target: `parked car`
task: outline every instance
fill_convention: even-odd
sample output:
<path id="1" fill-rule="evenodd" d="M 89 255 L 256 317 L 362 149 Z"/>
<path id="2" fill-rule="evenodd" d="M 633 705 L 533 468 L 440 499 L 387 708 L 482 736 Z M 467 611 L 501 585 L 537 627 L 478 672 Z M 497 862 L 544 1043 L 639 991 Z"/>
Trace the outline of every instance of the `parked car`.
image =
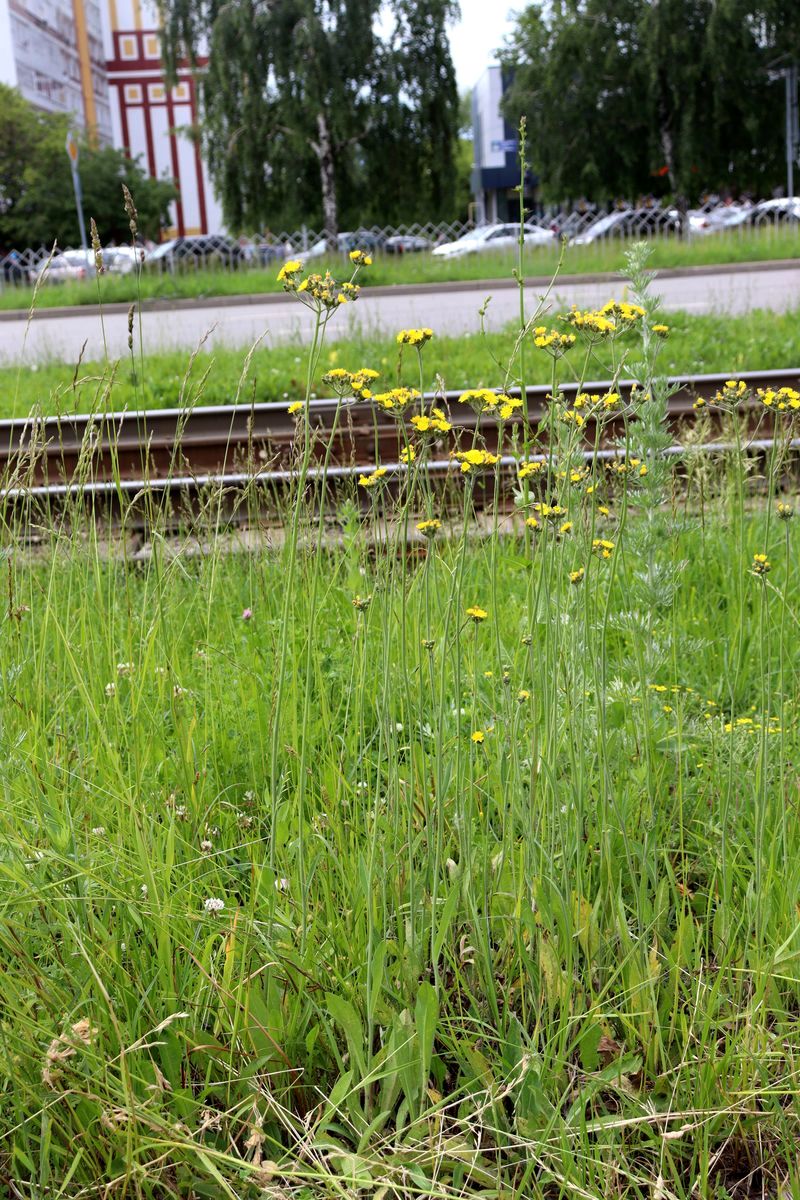
<path id="1" fill-rule="evenodd" d="M 345 256 L 354 250 L 361 249 L 373 254 L 382 247 L 382 239 L 375 234 L 364 231 L 340 233 L 332 244 L 327 237 L 320 238 L 307 249 L 298 248 L 290 250 L 290 256 L 295 256 L 304 262 L 329 255 Z"/>
<path id="2" fill-rule="evenodd" d="M 450 259 L 495 250 L 508 250 L 517 245 L 519 240 L 519 224 L 494 224 L 473 229 L 455 241 L 438 246 L 432 252 L 432 256 Z M 553 232 L 528 222 L 524 227 L 524 240 L 526 245 L 553 244 Z"/>
<path id="3" fill-rule="evenodd" d="M 142 264 L 146 255 L 144 247 L 122 246 L 104 248 L 102 252 L 103 265 L 110 274 L 126 275 L 134 272 L 138 266 Z"/>
<path id="4" fill-rule="evenodd" d="M 427 251 L 432 247 L 429 239 L 420 235 L 403 234 L 389 237 L 384 244 L 383 248 L 386 253 L 397 255 Z"/>
<path id="5" fill-rule="evenodd" d="M 85 250 L 80 250 L 66 250 L 55 255 L 51 259 L 47 258 L 42 259 L 37 265 L 30 269 L 29 274 L 30 281 L 34 283 L 41 281 L 52 283 L 66 282 L 83 279 L 95 272 L 93 251 Z"/>
<path id="6" fill-rule="evenodd" d="M 218 265 L 235 269 L 239 266 L 243 258 L 241 249 L 234 241 L 223 235 L 194 235 L 171 239 L 157 247 L 146 256 L 145 264 L 148 268 L 166 270 L 185 269 Z"/>
<path id="7" fill-rule="evenodd" d="M 655 234 L 676 233 L 680 228 L 680 218 L 677 211 L 656 208 L 618 210 L 600 217 L 579 234 L 570 240 L 570 245 L 579 246 L 610 238 L 648 237 Z"/>
<path id="8" fill-rule="evenodd" d="M 800 222 L 800 198 L 795 197 L 766 200 L 742 209 L 726 223 L 726 228 L 733 228 L 747 225 L 756 227 L 777 224 L 795 224 Z"/>

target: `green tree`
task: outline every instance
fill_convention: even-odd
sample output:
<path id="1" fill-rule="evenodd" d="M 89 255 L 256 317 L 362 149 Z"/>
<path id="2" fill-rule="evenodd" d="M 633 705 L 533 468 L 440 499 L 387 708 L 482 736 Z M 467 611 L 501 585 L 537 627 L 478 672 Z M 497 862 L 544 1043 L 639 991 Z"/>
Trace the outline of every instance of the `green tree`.
<path id="1" fill-rule="evenodd" d="M 79 236 L 70 167 L 64 146 L 70 118 L 37 110 L 13 88 L 0 85 L 0 246 L 7 248 L 57 244 L 64 246 L 78 244 Z M 156 237 L 167 216 L 168 204 L 177 194 L 172 183 L 149 179 L 138 162 L 129 161 L 121 150 L 96 148 L 83 144 L 79 153 L 85 223 L 93 216 L 104 241 L 123 240 L 129 236 L 127 217 L 124 212 L 121 186 L 124 181 L 136 198 L 140 228 L 145 235 Z"/>
<path id="2" fill-rule="evenodd" d="M 514 83 L 504 103 L 509 120 L 528 115 L 534 164 L 541 177 L 546 198 L 559 200 L 583 194 L 600 201 L 619 194 L 630 197 L 653 190 L 669 191 L 680 205 L 703 192 L 732 189 L 766 194 L 783 179 L 783 90 L 770 76 L 770 66 L 783 57 L 800 56 L 800 6 L 779 0 L 552 0 L 538 0 L 521 14 L 504 62 L 515 70 Z"/>
<path id="3" fill-rule="evenodd" d="M 297 224 L 321 219 L 328 234 L 336 233 L 342 221 L 413 219 L 420 215 L 450 215 L 455 195 L 454 162 L 457 127 L 457 95 L 445 24 L 458 8 L 451 0 L 391 0 L 387 12 L 382 0 L 274 0 L 269 5 L 251 0 L 161 0 L 166 60 L 171 71 L 182 55 L 196 62 L 199 45 L 206 41 L 210 61 L 200 76 L 203 116 L 202 145 L 230 227 L 240 229 Z M 379 38 L 378 21 L 388 17 L 391 28 Z"/>
<path id="4" fill-rule="evenodd" d="M 598 201 L 640 190 L 649 174 L 647 140 L 642 138 L 642 112 L 643 72 L 635 48 L 635 31 L 641 0 L 554 0 L 553 5 L 530 5 L 520 16 L 510 45 L 503 54 L 504 65 L 513 69 L 514 77 L 505 102 L 506 117 L 516 126 L 521 115 L 527 115 L 533 166 L 542 181 L 543 194 L 548 201 L 585 196 Z"/>

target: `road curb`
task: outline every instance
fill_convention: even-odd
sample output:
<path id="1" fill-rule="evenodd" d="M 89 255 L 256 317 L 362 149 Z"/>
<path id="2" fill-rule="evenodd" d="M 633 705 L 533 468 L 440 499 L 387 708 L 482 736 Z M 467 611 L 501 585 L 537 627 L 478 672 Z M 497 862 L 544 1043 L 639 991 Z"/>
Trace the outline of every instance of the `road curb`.
<path id="1" fill-rule="evenodd" d="M 477 291 L 483 294 L 518 287 L 514 278 L 467 280 L 367 286 L 363 294 L 377 297 L 427 294 L 432 293 Z M 213 309 L 285 303 L 287 294 L 278 292 L 187 298 L 144 300 L 141 305 L 142 312 L 165 312 L 186 309 Z M 655 272 L 659 278 L 692 278 L 707 275 L 728 275 L 796 269 L 800 270 L 800 258 L 757 262 L 725 263 L 660 269 Z M 39 308 L 34 315 L 35 320 L 63 317 L 78 317 L 96 314 L 101 307 L 96 304 Z M 558 280 L 559 287 L 601 283 L 620 284 L 620 274 L 616 272 L 600 272 L 578 275 L 562 275 Z M 0 322 L 28 320 L 28 309 L 0 310 Z M 115 302 L 101 306 L 105 316 L 129 312 L 131 302 Z M 552 276 L 534 276 L 525 281 L 528 289 L 549 287 Z"/>

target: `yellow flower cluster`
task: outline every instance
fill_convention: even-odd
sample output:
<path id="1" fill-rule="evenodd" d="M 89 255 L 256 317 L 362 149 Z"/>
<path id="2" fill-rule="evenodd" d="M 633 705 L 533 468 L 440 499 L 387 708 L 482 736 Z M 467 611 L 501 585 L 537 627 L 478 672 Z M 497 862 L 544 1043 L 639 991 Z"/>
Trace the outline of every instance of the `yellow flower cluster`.
<path id="1" fill-rule="evenodd" d="M 722 389 L 717 391 L 711 402 L 714 406 L 729 409 L 748 399 L 750 395 L 750 390 L 744 380 L 727 380 Z M 702 407 L 701 402 L 695 402 L 694 407 Z"/>
<path id="2" fill-rule="evenodd" d="M 546 350 L 555 357 L 559 357 L 568 351 L 576 343 L 576 336 L 572 334 L 565 334 L 557 330 L 552 329 L 548 330 L 546 326 L 539 326 L 534 328 L 534 344 L 537 348 Z"/>
<path id="3" fill-rule="evenodd" d="M 753 555 L 752 572 L 756 575 L 766 575 L 771 569 L 771 565 L 766 554 L 762 553 L 757 553 Z"/>
<path id="4" fill-rule="evenodd" d="M 447 420 L 444 412 L 439 408 L 432 408 L 429 415 L 416 415 L 411 418 L 411 423 L 416 431 L 422 435 L 433 435 L 450 432 L 453 425 Z"/>
<path id="5" fill-rule="evenodd" d="M 771 388 L 758 389 L 756 394 L 764 406 L 781 411 L 789 410 L 796 411 L 800 408 L 800 393 L 791 387 L 784 387 L 776 390 Z"/>
<path id="6" fill-rule="evenodd" d="M 531 506 L 535 512 L 544 519 L 554 521 L 566 515 L 567 511 L 563 506 L 557 504 L 553 505 L 546 503 L 536 503 Z"/>
<path id="7" fill-rule="evenodd" d="M 304 408 L 304 402 L 300 401 L 296 401 L 289 405 L 287 411 L 289 415 L 295 416 L 302 412 Z"/>
<path id="8" fill-rule="evenodd" d="M 783 521 L 789 521 L 793 516 L 793 510 L 792 506 L 782 501 L 778 501 L 776 510 L 778 518 Z"/>
<path id="9" fill-rule="evenodd" d="M 486 468 L 496 465 L 499 460 L 499 456 L 483 449 L 471 449 L 467 451 L 451 451 L 451 457 L 460 463 L 462 473 L 466 474 L 477 469 Z"/>
<path id="10" fill-rule="evenodd" d="M 379 377 L 379 373 L 371 368 L 363 368 L 351 374 L 349 380 L 349 385 L 353 395 L 357 398 L 363 400 L 368 400 L 372 398 L 372 393 L 370 389 L 370 385 L 375 379 Z"/>
<path id="11" fill-rule="evenodd" d="M 402 416 L 403 411 L 412 404 L 420 399 L 420 393 L 414 389 L 399 387 L 386 392 L 374 394 L 371 398 L 378 407 L 394 416 Z"/>
<path id="12" fill-rule="evenodd" d="M 479 623 L 485 620 L 488 616 L 488 612 L 480 607 L 478 606 L 472 606 L 466 609 L 466 615 L 476 623 Z"/>
<path id="13" fill-rule="evenodd" d="M 645 477 L 648 473 L 648 469 L 641 459 L 634 457 L 620 460 L 612 460 L 606 464 L 606 469 L 620 476 L 628 474 L 636 473 L 641 477 Z"/>
<path id="14" fill-rule="evenodd" d="M 368 475 L 362 473 L 359 477 L 358 482 L 360 486 L 369 489 L 376 487 L 380 481 L 387 473 L 387 468 L 379 467 Z"/>
<path id="15" fill-rule="evenodd" d="M 518 475 L 519 481 L 542 473 L 546 468 L 546 463 L 543 461 L 528 461 L 519 464 L 518 471 Z"/>
<path id="16" fill-rule="evenodd" d="M 611 299 L 598 311 L 601 316 L 612 319 L 618 324 L 623 326 L 632 327 L 646 316 L 645 308 L 623 301 L 621 302 Z"/>
<path id="17" fill-rule="evenodd" d="M 302 302 L 320 312 L 324 310 L 331 311 L 343 304 L 357 300 L 361 288 L 349 280 L 339 285 L 327 270 L 324 277 L 318 274 L 312 274 L 301 280 L 303 265 L 300 260 L 289 260 L 280 268 L 277 278 L 283 285 L 285 291 L 295 294 Z"/>
<path id="18" fill-rule="evenodd" d="M 436 533 L 441 527 L 441 521 L 437 519 L 427 519 L 417 523 L 416 528 L 425 537 L 430 538 L 434 537 Z"/>
<path id="19" fill-rule="evenodd" d="M 562 319 L 575 329 L 588 336 L 593 340 L 605 338 L 617 332 L 617 325 L 613 319 L 605 315 L 603 311 L 583 311 L 573 306 L 570 312 Z"/>
<path id="20" fill-rule="evenodd" d="M 359 249 L 349 252 L 349 258 L 355 267 L 370 267 L 373 261 L 370 255 L 366 251 Z"/>
<path id="21" fill-rule="evenodd" d="M 571 584 L 576 585 L 580 584 L 583 580 L 585 575 L 585 568 L 582 567 L 569 573 L 569 579 Z"/>
<path id="22" fill-rule="evenodd" d="M 503 420 L 509 419 L 515 410 L 522 408 L 522 400 L 518 398 L 513 398 L 503 393 L 496 393 L 489 389 L 472 389 L 462 393 L 459 398 L 459 402 L 470 405 L 476 412 L 497 415 Z"/>
<path id="23" fill-rule="evenodd" d="M 401 345 L 408 345 L 420 349 L 433 337 L 433 331 L 429 328 L 412 328 L 399 331 L 396 337 L 397 343 Z"/>
<path id="24" fill-rule="evenodd" d="M 605 539 L 594 539 L 592 543 L 592 551 L 599 557 L 605 560 L 610 559 L 615 548 L 615 542 Z"/>
<path id="25" fill-rule="evenodd" d="M 410 445 L 406 447 L 403 447 L 400 452 L 400 459 L 401 463 L 408 465 L 412 463 L 416 460 L 416 451 L 414 445 Z"/>
<path id="26" fill-rule="evenodd" d="M 670 331 L 668 326 L 664 324 L 654 324 L 652 327 L 652 332 L 665 339 L 669 334 Z"/>
<path id="27" fill-rule="evenodd" d="M 573 402 L 573 408 L 590 412 L 598 410 L 613 410 L 619 406 L 621 399 L 619 392 L 607 392 L 603 394 L 581 392 L 577 394 Z"/>
<path id="28" fill-rule="evenodd" d="M 283 283 L 287 290 L 296 290 L 296 277 L 302 273 L 303 265 L 301 261 L 297 260 L 288 260 L 280 269 L 277 278 L 278 282 Z"/>

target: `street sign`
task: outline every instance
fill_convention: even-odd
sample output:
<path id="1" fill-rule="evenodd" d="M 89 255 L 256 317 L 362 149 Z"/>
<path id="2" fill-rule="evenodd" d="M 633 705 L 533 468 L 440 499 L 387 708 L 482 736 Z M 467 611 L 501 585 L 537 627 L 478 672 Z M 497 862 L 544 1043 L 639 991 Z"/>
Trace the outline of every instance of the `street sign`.
<path id="1" fill-rule="evenodd" d="M 69 130 L 66 137 L 65 149 L 73 168 L 77 167 L 79 155 L 79 149 L 77 140 L 73 131 Z"/>
<path id="2" fill-rule="evenodd" d="M 492 140 L 491 147 L 492 152 L 499 152 L 503 153 L 516 152 L 518 148 L 518 139 L 507 139 L 505 140 Z"/>

